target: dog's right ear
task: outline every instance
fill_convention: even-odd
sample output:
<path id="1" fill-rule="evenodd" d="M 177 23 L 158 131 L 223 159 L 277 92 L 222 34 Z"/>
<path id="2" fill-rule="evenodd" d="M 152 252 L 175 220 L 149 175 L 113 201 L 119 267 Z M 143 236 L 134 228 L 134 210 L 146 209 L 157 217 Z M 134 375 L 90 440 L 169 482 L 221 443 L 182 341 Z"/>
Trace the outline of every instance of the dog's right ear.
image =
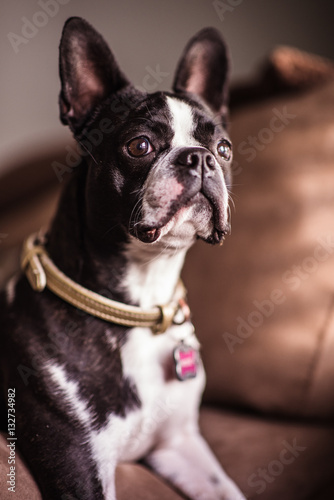
<path id="1" fill-rule="evenodd" d="M 79 130 L 94 108 L 110 94 L 119 90 L 129 83 L 120 70 L 110 50 L 102 36 L 86 21 L 78 17 L 73 17 L 68 19 L 64 26 L 60 46 L 60 57 L 59 66 L 61 82 L 61 90 L 59 102 L 60 106 L 60 116 L 62 123 L 68 124 L 73 131 Z"/>
<path id="2" fill-rule="evenodd" d="M 216 113 L 220 115 L 224 124 L 227 119 L 229 60 L 227 47 L 219 32 L 213 28 L 204 28 L 188 42 L 180 61 L 176 73 L 173 88 L 175 92 L 188 92 L 198 96 Z"/>

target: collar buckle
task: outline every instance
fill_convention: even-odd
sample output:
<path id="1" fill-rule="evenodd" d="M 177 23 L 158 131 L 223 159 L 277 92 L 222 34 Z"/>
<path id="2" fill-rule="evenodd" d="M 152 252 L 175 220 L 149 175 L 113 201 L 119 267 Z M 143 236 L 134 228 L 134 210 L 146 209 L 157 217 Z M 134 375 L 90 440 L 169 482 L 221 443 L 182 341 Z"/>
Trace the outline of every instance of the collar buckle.
<path id="1" fill-rule="evenodd" d="M 159 322 L 155 325 L 152 328 L 153 333 L 156 334 L 161 334 L 165 332 L 173 323 L 173 321 L 177 311 L 177 304 L 173 303 L 175 304 L 169 303 L 171 304 L 166 304 L 162 306 L 160 305 L 157 306 L 160 311 L 161 316 Z"/>
<path id="2" fill-rule="evenodd" d="M 33 290 L 39 292 L 43 291 L 46 286 L 47 281 L 45 272 L 40 260 L 39 255 L 43 254 L 43 248 L 40 246 L 34 246 L 33 242 L 28 240 L 26 244 L 26 251 L 23 255 L 21 259 L 21 269 L 24 271 Z"/>
<path id="3" fill-rule="evenodd" d="M 190 309 L 185 299 L 186 298 L 181 298 L 176 302 L 172 303 L 161 306 L 156 306 L 160 309 L 161 316 L 160 320 L 158 324 L 152 328 L 153 334 L 160 334 L 165 332 L 170 326 L 175 325 L 179 326 L 190 320 L 191 312 L 190 314 Z"/>

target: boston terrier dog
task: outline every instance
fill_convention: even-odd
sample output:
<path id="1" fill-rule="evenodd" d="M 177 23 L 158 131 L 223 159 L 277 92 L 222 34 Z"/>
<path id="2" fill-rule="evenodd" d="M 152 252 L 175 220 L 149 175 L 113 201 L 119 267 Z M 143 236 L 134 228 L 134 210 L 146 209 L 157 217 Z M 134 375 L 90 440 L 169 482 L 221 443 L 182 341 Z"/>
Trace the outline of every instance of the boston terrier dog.
<path id="1" fill-rule="evenodd" d="M 73 17 L 65 23 L 60 46 L 60 120 L 71 128 L 83 160 L 69 177 L 53 221 L 46 233 L 33 236 L 25 243 L 22 260 L 22 275 L 11 280 L 1 298 L 0 342 L 2 399 L 6 407 L 15 403 L 15 434 L 17 445 L 38 483 L 43 500 L 116 500 L 115 469 L 120 462 L 141 460 L 188 498 L 194 500 L 241 500 L 246 498 L 223 470 L 198 431 L 198 409 L 205 382 L 205 375 L 179 276 L 186 252 L 198 237 L 211 244 L 220 244 L 228 230 L 228 188 L 230 183 L 231 145 L 226 129 L 228 60 L 225 46 L 217 30 L 203 29 L 188 44 L 178 65 L 172 92 L 145 93 L 135 88 L 122 73 L 104 39 L 84 19 Z"/>

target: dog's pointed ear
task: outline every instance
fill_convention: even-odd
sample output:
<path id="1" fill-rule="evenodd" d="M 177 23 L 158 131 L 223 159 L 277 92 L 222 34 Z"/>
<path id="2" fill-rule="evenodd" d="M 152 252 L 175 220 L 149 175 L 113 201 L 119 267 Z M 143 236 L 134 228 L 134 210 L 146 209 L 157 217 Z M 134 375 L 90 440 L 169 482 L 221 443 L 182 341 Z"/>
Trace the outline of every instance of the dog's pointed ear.
<path id="1" fill-rule="evenodd" d="M 226 46 L 219 32 L 213 28 L 205 28 L 192 38 L 187 45 L 181 58 L 178 65 L 174 82 L 173 89 L 176 93 L 181 92 L 189 92 L 201 97 L 213 111 L 220 114 L 225 115 L 227 111 L 228 87 L 229 59 Z"/>
<path id="2" fill-rule="evenodd" d="M 68 19 L 64 26 L 60 46 L 60 54 L 59 67 L 61 83 L 60 102 L 60 117 L 62 122 L 69 125 L 73 131 L 78 129 L 97 105 L 110 94 L 129 84 L 121 72 L 108 46 L 102 37 L 88 22 L 78 17 L 73 17 Z"/>

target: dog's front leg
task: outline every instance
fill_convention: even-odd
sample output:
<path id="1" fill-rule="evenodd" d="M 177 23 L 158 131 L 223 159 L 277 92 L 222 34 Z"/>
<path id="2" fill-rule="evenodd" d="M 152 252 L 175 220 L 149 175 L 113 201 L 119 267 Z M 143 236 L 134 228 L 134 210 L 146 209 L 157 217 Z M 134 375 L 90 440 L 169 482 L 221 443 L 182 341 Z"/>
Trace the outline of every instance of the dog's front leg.
<path id="1" fill-rule="evenodd" d="M 157 473 L 167 479 L 184 493 L 192 500 L 245 500 L 244 496 L 236 485 L 225 473 L 216 459 L 205 441 L 196 430 L 188 432 L 180 432 L 161 444 L 151 452 L 146 461 Z"/>

